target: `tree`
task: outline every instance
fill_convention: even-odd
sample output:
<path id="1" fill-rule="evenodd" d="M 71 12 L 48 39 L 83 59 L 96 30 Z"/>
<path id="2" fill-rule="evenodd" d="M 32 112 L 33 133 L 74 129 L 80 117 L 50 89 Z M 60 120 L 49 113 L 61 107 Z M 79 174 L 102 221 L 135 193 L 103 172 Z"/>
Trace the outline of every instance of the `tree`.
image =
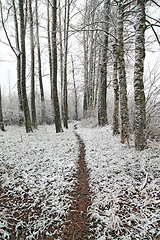
<path id="1" fill-rule="evenodd" d="M 59 42 L 60 48 L 60 70 L 61 86 L 61 113 L 63 121 L 64 119 L 64 106 L 63 101 L 64 103 L 63 97 L 64 99 L 64 95 L 63 92 L 64 94 L 63 88 L 64 90 L 64 59 L 63 46 L 63 42 L 62 31 L 63 33 L 62 26 L 62 13 L 61 4 L 61 0 L 59 0 L 59 4 L 58 8 L 59 12 L 59 40 L 60 44 Z"/>
<path id="2" fill-rule="evenodd" d="M 48 49 L 49 65 L 49 71 L 50 77 L 51 93 L 51 102 L 52 110 L 54 110 L 54 106 L 53 93 L 53 88 L 52 73 L 52 54 L 51 39 L 51 34 L 50 19 L 50 2 L 47 0 L 47 35 L 48 45 Z M 52 114 L 53 117 L 54 114 Z M 53 111 L 51 112 L 53 113 Z"/>
<path id="3" fill-rule="evenodd" d="M 107 90 L 107 71 L 108 53 L 108 42 L 109 24 L 110 5 L 110 0 L 105 0 L 104 3 L 104 32 L 102 45 L 102 49 L 101 70 L 99 89 L 98 102 L 98 122 L 99 126 L 103 126 L 106 124 L 108 124 L 107 111 L 107 102 L 106 98 Z"/>
<path id="4" fill-rule="evenodd" d="M 75 120 L 78 120 L 78 100 L 77 91 L 75 77 L 75 70 L 73 57 L 71 54 L 72 68 L 72 72 L 73 80 L 74 88 L 75 102 Z"/>
<path id="5" fill-rule="evenodd" d="M 83 113 L 84 117 L 94 109 L 97 103 L 98 82 L 99 74 L 99 61 L 100 59 L 98 54 L 100 50 L 101 46 L 100 41 L 99 42 L 100 36 L 98 28 L 99 16 L 100 14 L 102 16 L 101 11 L 97 10 L 97 9 L 99 5 L 99 1 L 97 0 L 93 1 L 93 0 L 88 1 L 86 0 L 85 3 L 85 8 L 82 21 L 83 21 L 81 30 L 83 33 L 83 38 L 81 37 L 80 41 L 83 45 L 83 50 L 84 56 L 83 60 L 84 76 L 84 84 L 83 105 Z"/>
<path id="6" fill-rule="evenodd" d="M 15 2 L 15 0 L 12 0 L 13 10 L 14 17 L 15 33 L 16 50 L 17 50 L 16 56 L 17 60 L 17 87 L 19 103 L 19 110 L 22 111 L 23 111 L 23 103 L 22 94 L 21 77 L 21 66 L 20 55 L 20 51 L 19 34 L 18 23 L 17 16 L 17 12 Z"/>
<path id="7" fill-rule="evenodd" d="M 30 25 L 30 43 L 31 59 L 31 106 L 32 122 L 33 128 L 37 128 L 37 121 L 36 112 L 35 95 L 35 57 L 34 50 L 35 52 L 34 45 L 34 37 L 33 22 L 32 5 L 32 0 L 29 0 L 29 9 Z"/>
<path id="8" fill-rule="evenodd" d="M 125 6 L 124 1 L 120 1 L 120 0 L 118 2 L 118 70 L 119 76 L 120 96 L 120 106 L 121 126 L 121 142 L 124 143 L 125 143 L 126 139 L 128 142 L 129 138 L 129 123 L 128 106 L 127 91 L 126 72 L 125 68 L 124 51 L 124 42 L 123 38 L 124 28 L 124 12 Z"/>
<path id="9" fill-rule="evenodd" d="M 41 102 L 41 108 L 42 118 L 42 122 L 43 124 L 46 120 L 46 117 L 45 102 L 44 92 L 42 76 L 42 71 L 41 54 L 40 44 L 39 33 L 39 24 L 38 7 L 37 0 L 35 0 L 35 7 L 36 23 L 36 35 L 37 45 L 38 61 L 38 74 L 40 90 Z"/>
<path id="10" fill-rule="evenodd" d="M 1 85 L 0 88 L 0 129 L 3 131 L 5 131 L 3 119 L 2 105 L 2 101 L 1 90 Z"/>
<path id="11" fill-rule="evenodd" d="M 98 95 L 98 88 L 100 75 L 100 71 L 101 59 L 101 48 L 100 46 L 98 50 L 97 48 L 98 55 L 97 66 L 96 78 L 95 83 L 95 87 L 94 102 L 94 106 L 96 109 L 97 103 L 98 99 L 97 101 Z"/>
<path id="12" fill-rule="evenodd" d="M 118 62 L 117 45 L 117 40 L 115 40 L 115 44 L 113 46 L 113 80 L 114 96 L 114 107 L 113 124 L 113 133 L 114 135 L 119 134 L 119 91 L 118 74 Z"/>
<path id="13" fill-rule="evenodd" d="M 93 1 L 91 0 L 89 5 L 90 13 L 90 24 L 89 29 L 90 27 L 89 36 L 89 41 L 88 58 L 88 107 L 89 109 L 93 109 L 94 104 L 94 88 L 95 82 L 94 84 L 95 77 L 93 76 L 95 76 L 94 72 L 95 68 L 96 56 L 96 43 L 95 45 L 96 39 L 95 21 L 96 14 L 95 7 L 97 3 L 97 0 Z"/>
<path id="14" fill-rule="evenodd" d="M 69 0 L 65 0 L 65 9 L 64 26 L 64 69 L 63 74 L 64 72 L 64 79 L 63 77 L 64 82 L 63 87 L 63 109 L 64 113 L 63 117 L 64 127 L 68 129 L 68 98 L 67 81 L 67 69 L 68 51 L 68 40 L 69 40 L 68 36 L 70 20 L 70 11 L 71 1 Z"/>
<path id="15" fill-rule="evenodd" d="M 83 114 L 85 117 L 88 107 L 88 54 L 89 48 L 88 43 L 89 35 L 89 31 L 83 31 L 83 40 L 84 56 L 84 90 L 83 107 Z M 86 1 L 85 5 L 86 5 L 85 9 L 84 18 L 84 26 L 87 25 L 89 20 L 88 19 L 88 15 L 87 0 Z"/>
<path id="16" fill-rule="evenodd" d="M 26 59 L 25 42 L 25 27 L 24 10 L 24 2 L 23 0 L 19 0 L 19 6 L 20 24 L 20 36 L 21 54 L 21 80 L 22 88 L 23 106 L 24 114 L 25 118 L 25 122 L 26 132 L 30 132 L 32 131 L 30 115 L 29 109 L 27 96 L 26 89 Z"/>
<path id="17" fill-rule="evenodd" d="M 145 17 L 145 9 L 146 1 L 144 0 L 137 0 L 136 13 L 135 35 L 135 58 L 134 79 L 134 86 L 135 106 L 135 125 L 134 123 L 135 130 L 135 147 L 137 150 L 141 150 L 145 149 L 147 145 L 146 136 L 146 106 L 144 89 L 143 76 L 144 69 L 145 49 L 145 31 L 146 27 L 145 22 L 146 22 Z"/>
<path id="18" fill-rule="evenodd" d="M 53 93 L 54 111 L 55 123 L 56 128 L 56 132 L 62 132 L 61 120 L 60 117 L 59 102 L 58 98 L 57 83 L 57 48 L 56 39 L 57 21 L 57 1 L 55 0 L 52 4 L 52 82 L 51 87 L 54 89 L 50 90 L 54 92 Z"/>

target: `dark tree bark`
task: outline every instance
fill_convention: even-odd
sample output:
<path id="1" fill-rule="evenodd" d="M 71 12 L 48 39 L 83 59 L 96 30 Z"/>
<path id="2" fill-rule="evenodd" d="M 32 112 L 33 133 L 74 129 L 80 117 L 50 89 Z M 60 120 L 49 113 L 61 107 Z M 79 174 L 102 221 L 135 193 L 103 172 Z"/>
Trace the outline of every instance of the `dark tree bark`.
<path id="1" fill-rule="evenodd" d="M 145 27 L 146 29 L 145 22 L 146 22 L 145 15 L 145 7 L 146 1 L 144 0 L 137 0 L 136 17 L 135 32 L 136 30 L 135 37 L 135 58 L 134 79 L 134 83 L 135 103 L 135 148 L 138 150 L 142 150 L 146 148 L 147 147 L 146 134 L 146 106 L 144 88 L 143 77 L 144 69 L 145 49 Z"/>
<path id="2" fill-rule="evenodd" d="M 1 131 L 5 131 L 3 119 L 2 105 L 2 101 L 1 90 L 1 85 L 0 88 L 0 127 Z"/>
<path id="3" fill-rule="evenodd" d="M 72 65 L 72 69 L 73 81 L 74 87 L 75 101 L 75 120 L 78 120 L 78 100 L 77 91 L 75 77 L 74 62 L 72 55 L 71 57 Z"/>
<path id="4" fill-rule="evenodd" d="M 64 75 L 63 96 L 63 107 L 64 115 L 63 117 L 64 127 L 68 129 L 68 98 L 67 81 L 67 69 L 68 51 L 68 34 L 70 18 L 70 0 L 65 0 L 65 9 L 64 26 L 64 73 L 63 71 Z"/>
<path id="5" fill-rule="evenodd" d="M 52 3 L 52 84 L 53 90 L 52 88 L 53 93 L 54 109 L 54 114 L 55 122 L 56 132 L 62 132 L 62 128 L 60 116 L 59 103 L 58 97 L 57 82 L 57 46 L 56 39 L 57 21 L 57 0 L 54 0 Z"/>
<path id="6" fill-rule="evenodd" d="M 63 121 L 64 119 L 64 108 L 63 101 L 64 103 L 63 97 L 64 81 L 64 60 L 63 62 L 64 58 L 63 60 L 64 55 L 63 50 L 63 46 L 62 31 L 63 31 L 62 28 L 62 17 L 61 4 L 61 0 L 59 0 L 59 37 L 60 45 L 59 43 L 60 47 L 60 70 L 61 86 L 61 113 Z"/>
<path id="7" fill-rule="evenodd" d="M 107 71 L 108 53 L 108 41 L 109 23 L 110 5 L 110 0 L 105 0 L 104 5 L 104 27 L 104 31 L 102 51 L 101 68 L 101 72 L 99 89 L 98 102 L 98 122 L 99 126 L 103 126 L 107 124 L 108 124 L 107 111 L 107 101 L 106 97 L 107 93 Z"/>
<path id="8" fill-rule="evenodd" d="M 23 103 L 22 94 L 21 77 L 21 68 L 20 51 L 19 34 L 18 23 L 17 16 L 17 12 L 15 4 L 15 0 L 12 0 L 13 10 L 14 17 L 15 33 L 15 38 L 17 54 L 16 53 L 17 63 L 17 88 L 18 94 L 19 106 L 19 110 L 22 111 L 23 111 Z M 20 116 L 20 121 L 22 120 Z"/>
<path id="9" fill-rule="evenodd" d="M 124 25 L 124 5 L 123 1 L 118 1 L 118 48 L 119 46 L 118 53 L 118 67 L 119 77 L 120 95 L 120 107 L 121 125 L 121 142 L 124 143 L 127 141 L 125 140 L 129 141 L 129 123 L 128 106 L 127 91 L 126 72 L 125 68 L 124 51 L 124 43 L 123 39 Z"/>
<path id="10" fill-rule="evenodd" d="M 29 0 L 29 11 L 30 27 L 30 43 L 31 59 L 31 108 L 32 124 L 33 128 L 37 129 L 37 121 L 36 112 L 35 95 L 35 55 L 34 50 L 35 52 L 34 43 L 34 36 L 33 21 L 32 4 L 32 0 Z"/>
<path id="11" fill-rule="evenodd" d="M 118 62 L 117 45 L 117 40 L 116 42 L 113 46 L 113 57 L 114 61 L 113 66 L 113 79 L 114 95 L 114 107 L 113 124 L 113 134 L 116 135 L 120 133 L 119 130 L 119 92 L 118 75 Z"/>
<path id="12" fill-rule="evenodd" d="M 88 75 L 89 70 L 88 63 L 88 58 L 89 48 L 88 44 L 89 38 L 89 31 L 83 31 L 83 40 L 84 56 L 84 90 L 83 107 L 83 115 L 85 118 L 88 108 L 89 91 L 88 88 L 89 90 L 88 83 L 89 82 Z M 88 9 L 87 4 L 87 0 L 86 1 L 85 6 L 84 23 L 84 28 L 87 25 L 89 25 Z"/>
<path id="13" fill-rule="evenodd" d="M 25 119 L 25 122 L 26 132 L 30 132 L 32 131 L 30 115 L 29 109 L 27 96 L 26 89 L 26 59 L 25 42 L 25 29 L 24 12 L 24 2 L 23 0 L 19 0 L 19 6 L 20 24 L 20 34 L 21 52 L 21 77 L 22 89 L 23 103 L 23 107 Z"/>
<path id="14" fill-rule="evenodd" d="M 38 61 L 38 74 L 40 90 L 41 102 L 41 107 L 42 119 L 42 123 L 45 123 L 46 121 L 46 116 L 45 101 L 44 92 L 42 76 L 42 71 L 41 54 L 40 44 L 39 33 L 39 24 L 38 7 L 37 0 L 35 0 L 35 5 L 36 21 L 36 33 L 37 45 Z"/>
<path id="15" fill-rule="evenodd" d="M 50 2 L 47 0 L 47 28 L 48 40 L 47 38 L 48 42 L 48 46 L 49 62 L 50 76 L 51 92 L 51 104 L 53 108 L 53 93 L 52 88 L 53 90 L 52 81 L 52 57 L 51 42 L 51 36 L 50 31 L 51 33 L 50 26 Z"/>
<path id="16" fill-rule="evenodd" d="M 101 59 L 101 48 L 99 47 L 98 53 L 99 57 L 98 55 L 97 69 L 97 73 L 95 86 L 95 90 L 94 103 L 94 107 L 96 108 L 98 100 L 98 88 L 100 75 L 100 71 Z"/>
<path id="17" fill-rule="evenodd" d="M 89 53 L 88 64 L 88 68 L 89 66 L 88 73 L 88 107 L 91 109 L 93 109 L 94 95 L 94 88 L 93 84 L 94 80 L 94 53 L 96 52 L 95 47 L 95 32 L 94 30 L 95 26 L 94 21 L 95 23 L 95 12 L 94 8 L 96 1 L 97 0 L 90 2 L 90 8 L 92 13 L 91 14 L 91 18 L 90 16 L 91 21 L 90 26 L 91 24 L 90 41 Z"/>

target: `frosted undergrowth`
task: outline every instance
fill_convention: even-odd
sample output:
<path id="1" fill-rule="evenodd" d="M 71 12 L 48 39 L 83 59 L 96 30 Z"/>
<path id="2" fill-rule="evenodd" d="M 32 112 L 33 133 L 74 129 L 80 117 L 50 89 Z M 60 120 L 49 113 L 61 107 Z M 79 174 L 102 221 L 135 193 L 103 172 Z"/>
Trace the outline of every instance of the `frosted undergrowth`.
<path id="1" fill-rule="evenodd" d="M 63 219 L 67 212 L 71 203 L 69 193 L 72 189 L 75 181 L 73 175 L 76 170 L 76 164 L 78 153 L 78 149 L 76 139 L 74 135 L 72 125 L 69 130 L 59 134 L 56 134 L 53 126 L 42 126 L 32 133 L 26 134 L 24 128 L 14 127 L 9 127 L 5 133 L 0 132 L 0 181 L 1 185 L 0 204 L 0 236 L 4 239 L 15 239 L 20 233 L 23 239 L 36 239 L 43 234 L 51 236 L 56 233 L 56 228 L 63 225 Z M 16 237 L 15 235 L 11 237 L 12 232 L 16 232 Z"/>
<path id="2" fill-rule="evenodd" d="M 90 173 L 90 186 L 92 193 L 92 205 L 90 210 L 91 218 L 97 222 L 96 239 L 102 240 L 109 239 L 137 240 L 140 239 L 156 239 L 160 234 L 160 144 L 156 143 L 150 144 L 150 148 L 142 152 L 136 152 L 132 146 L 129 150 L 128 146 L 120 144 L 120 138 L 116 136 L 112 136 L 112 131 L 110 127 L 100 128 L 83 128 L 78 128 L 78 132 L 83 139 L 86 145 L 86 159 Z"/>

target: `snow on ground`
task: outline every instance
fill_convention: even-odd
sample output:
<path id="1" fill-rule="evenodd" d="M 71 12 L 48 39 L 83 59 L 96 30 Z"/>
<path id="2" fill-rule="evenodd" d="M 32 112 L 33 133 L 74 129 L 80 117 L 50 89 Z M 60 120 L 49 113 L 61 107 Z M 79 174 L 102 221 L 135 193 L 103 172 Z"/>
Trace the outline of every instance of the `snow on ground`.
<path id="1" fill-rule="evenodd" d="M 77 131 L 79 133 L 86 145 L 86 160 L 90 173 L 90 186 L 92 193 L 92 205 L 90 210 L 91 218 L 97 222 L 96 239 L 102 240 L 109 239 L 138 240 L 159 239 L 160 235 L 160 143 L 155 143 L 149 144 L 149 148 L 142 152 L 135 151 L 133 147 L 130 148 L 126 145 L 122 145 L 120 142 L 120 138 L 116 136 L 112 136 L 112 131 L 110 127 L 98 128 L 90 128 L 85 124 L 80 123 Z"/>
<path id="2" fill-rule="evenodd" d="M 36 239 L 41 234 L 45 232 L 46 235 L 52 235 L 56 233 L 56 229 L 59 225 L 63 225 L 63 217 L 67 214 L 71 201 L 69 194 L 73 187 L 75 179 L 72 177 L 76 170 L 76 163 L 78 156 L 78 144 L 71 125 L 70 124 L 70 129 L 62 133 L 56 134 L 54 126 L 42 126 L 32 133 L 26 134 L 24 128 L 16 127 L 8 127 L 6 132 L 0 132 L 0 183 L 1 187 L 0 192 L 0 238 L 9 239 L 9 232 L 16 231 L 17 237 L 19 232 L 25 232 L 24 239 Z M 55 226 L 54 233 L 52 227 Z M 48 229 L 52 229 L 50 233 Z"/>
<path id="3" fill-rule="evenodd" d="M 4 239 L 9 239 L 9 235 L 16 231 L 16 237 L 21 233 L 21 239 L 37 239 L 45 233 L 45 236 L 51 236 L 60 230 L 59 226 L 63 226 L 63 221 L 67 213 L 72 200 L 69 194 L 73 189 L 75 179 L 73 177 L 76 170 L 76 164 L 78 157 L 78 147 L 77 140 L 73 131 L 73 125 L 70 125 L 70 129 L 62 133 L 56 134 L 53 126 L 42 126 L 32 133 L 26 134 L 24 128 L 16 127 L 8 127 L 6 133 L 0 132 L 0 236 Z M 97 221 L 96 235 L 96 239 L 103 240 L 109 239 L 138 240 L 158 239 L 160 235 L 160 144 L 155 142 L 149 144 L 150 148 L 142 152 L 135 151 L 133 147 L 130 148 L 126 145 L 121 145 L 119 136 L 112 136 L 112 131 L 110 127 L 96 128 L 87 127 L 86 121 L 84 124 L 78 123 L 78 132 L 86 144 L 86 160 L 90 173 L 90 186 L 92 193 L 92 205 L 89 211 L 90 215 L 93 220 L 93 229 Z M 58 232 L 57 236 L 61 236 Z M 10 238 L 15 239 L 15 236 Z"/>

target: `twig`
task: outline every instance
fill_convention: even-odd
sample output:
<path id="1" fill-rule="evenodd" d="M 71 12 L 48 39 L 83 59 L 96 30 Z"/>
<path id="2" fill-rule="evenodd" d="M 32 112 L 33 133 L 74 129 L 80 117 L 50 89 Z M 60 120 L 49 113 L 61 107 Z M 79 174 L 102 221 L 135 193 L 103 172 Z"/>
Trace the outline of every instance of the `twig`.
<path id="1" fill-rule="evenodd" d="M 145 187 L 147 183 L 148 177 L 148 173 L 146 171 L 146 177 L 144 182 L 142 186 L 141 185 L 141 189 L 142 191 Z"/>
<path id="2" fill-rule="evenodd" d="M 75 224 L 82 230 L 83 230 L 81 227 L 81 225 L 80 227 L 78 223 Z"/>

